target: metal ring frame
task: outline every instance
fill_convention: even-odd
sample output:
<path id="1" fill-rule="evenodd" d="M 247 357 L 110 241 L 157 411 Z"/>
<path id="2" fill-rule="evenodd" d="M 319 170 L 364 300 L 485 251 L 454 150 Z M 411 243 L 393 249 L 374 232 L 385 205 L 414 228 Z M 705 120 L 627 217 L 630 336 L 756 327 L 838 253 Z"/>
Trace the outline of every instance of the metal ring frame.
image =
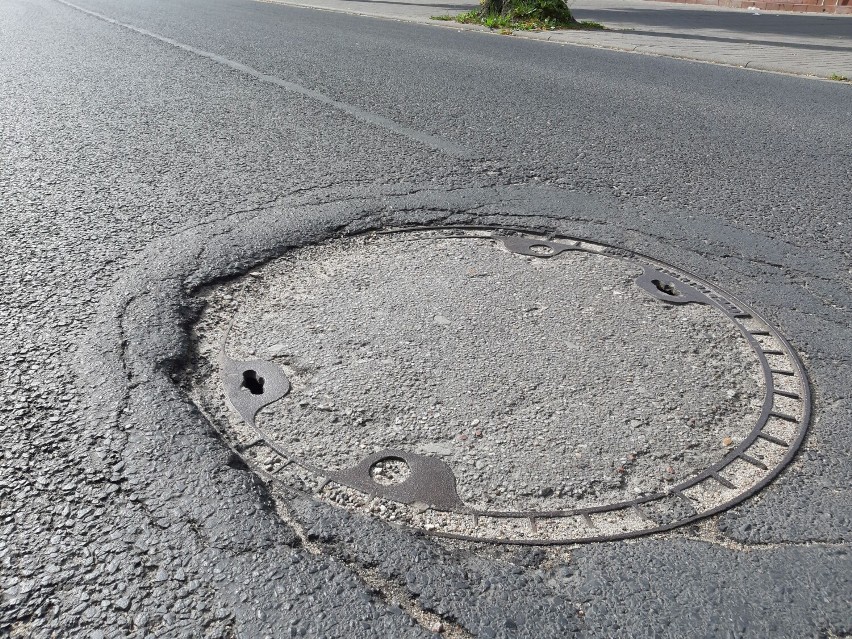
<path id="1" fill-rule="evenodd" d="M 509 511 L 472 509 L 446 494 L 445 463 L 423 456 L 420 466 L 429 470 L 420 473 L 419 482 L 426 482 L 422 491 L 411 490 L 390 494 L 378 484 L 368 486 L 359 475 L 324 470 L 291 455 L 256 425 L 254 416 L 263 407 L 285 396 L 290 388 L 284 373 L 273 364 L 259 360 L 241 362 L 228 357 L 222 345 L 221 366 L 224 386 L 230 403 L 257 434 L 257 438 L 236 450 L 250 468 L 255 465 L 245 454 L 249 448 L 263 445 L 288 464 L 293 462 L 321 478 L 315 494 L 332 481 L 353 489 L 404 503 L 421 502 L 429 495 L 430 473 L 432 484 L 443 484 L 444 494 L 433 499 L 431 505 L 442 511 L 473 519 L 474 527 L 481 517 L 511 520 L 527 519 L 531 533 L 536 534 L 541 521 L 580 517 L 591 534 L 556 539 L 513 537 L 486 538 L 447 531 L 415 529 L 434 536 L 468 541 L 536 545 L 572 544 L 631 538 L 668 531 L 722 512 L 749 498 L 769 484 L 794 457 L 805 436 L 811 415 L 811 397 L 805 369 L 789 342 L 761 316 L 728 293 L 692 274 L 645 255 L 585 239 L 562 236 L 549 236 L 525 229 L 487 226 L 458 226 L 426 227 L 420 226 L 380 231 L 381 235 L 433 232 L 440 233 L 432 237 L 412 239 L 492 239 L 502 241 L 509 251 L 546 260 L 570 250 L 580 250 L 628 261 L 643 268 L 645 273 L 636 280 L 639 286 L 655 297 L 669 303 L 700 303 L 712 305 L 732 321 L 748 342 L 760 363 L 766 391 L 760 415 L 752 431 L 718 463 L 662 492 L 604 505 L 557 511 Z M 766 472 L 762 478 L 724 502 L 699 511 L 687 491 L 711 482 L 730 490 L 738 488 L 720 473 L 738 459 Z M 635 513 L 645 525 L 640 528 L 612 533 L 597 533 L 593 515 Z M 672 498 L 680 500 L 694 511 L 688 516 L 661 522 L 646 511 L 655 502 Z M 269 391 L 253 399 L 243 392 L 239 384 L 246 369 L 264 371 L 270 381 Z M 757 442 L 785 450 L 783 457 L 771 468 L 747 452 Z M 381 451 L 370 456 L 371 463 L 386 457 L 406 456 L 406 461 L 417 463 L 412 454 L 401 451 Z M 794 436 L 787 439 L 777 436 L 768 426 L 780 423 L 796 426 Z M 775 410 L 778 397 L 798 404 L 798 416 Z M 779 377 L 797 381 L 798 392 L 778 389 L 775 379 Z M 659 284 L 662 277 L 672 282 L 679 295 L 674 295 Z M 408 479 L 409 488 L 417 488 L 418 477 Z M 357 470 L 363 475 L 369 465 L 362 461 Z M 773 365 L 769 357 L 786 362 L 786 366 Z M 763 341 L 778 347 L 768 349 Z"/>

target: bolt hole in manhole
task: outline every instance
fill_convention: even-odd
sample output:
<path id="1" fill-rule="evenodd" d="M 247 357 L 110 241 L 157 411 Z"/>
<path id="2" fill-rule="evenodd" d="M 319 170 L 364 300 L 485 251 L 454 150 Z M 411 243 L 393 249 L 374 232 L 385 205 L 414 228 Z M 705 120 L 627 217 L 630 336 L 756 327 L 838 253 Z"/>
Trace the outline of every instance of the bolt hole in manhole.
<path id="1" fill-rule="evenodd" d="M 531 244 L 528 249 L 533 253 L 537 255 L 546 256 L 552 255 L 554 251 L 552 247 L 546 245 L 540 244 Z"/>
<path id="2" fill-rule="evenodd" d="M 661 292 L 673 296 L 677 296 L 680 294 L 671 282 L 662 282 L 656 279 L 652 281 L 653 285 Z"/>
<path id="3" fill-rule="evenodd" d="M 399 484 L 407 480 L 411 473 L 410 467 L 403 459 L 391 457 L 388 457 L 374 463 L 370 468 L 370 476 L 377 484 L 386 485 Z"/>
<path id="4" fill-rule="evenodd" d="M 205 291 L 206 309 L 195 328 L 197 361 L 190 391 L 195 401 L 252 467 L 329 504 L 444 536 L 532 544 L 567 543 L 630 537 L 670 529 L 722 511 L 763 488 L 792 457 L 804 434 L 810 414 L 809 391 L 801 363 L 782 336 L 756 313 L 719 288 L 659 260 L 589 241 L 486 229 L 419 229 L 352 237 L 294 250 L 252 275 Z"/>

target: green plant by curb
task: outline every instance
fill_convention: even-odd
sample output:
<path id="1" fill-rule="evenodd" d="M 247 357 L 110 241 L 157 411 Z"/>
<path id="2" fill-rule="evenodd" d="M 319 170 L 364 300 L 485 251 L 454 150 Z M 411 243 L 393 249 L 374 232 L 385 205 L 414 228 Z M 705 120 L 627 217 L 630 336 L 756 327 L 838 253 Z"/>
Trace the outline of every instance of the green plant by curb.
<path id="1" fill-rule="evenodd" d="M 830 80 L 844 82 L 852 82 L 848 77 L 839 74 L 833 73 L 835 74 L 831 74 L 828 78 Z"/>
<path id="2" fill-rule="evenodd" d="M 604 26 L 596 22 L 588 21 L 578 21 L 574 18 L 564 0 L 483 0 L 480 9 L 454 16 L 448 15 L 432 16 L 433 20 L 452 21 L 464 24 L 473 24 L 485 26 L 491 29 L 498 29 L 505 34 L 511 34 L 511 30 L 538 31 L 571 29 L 576 30 L 604 30 Z"/>

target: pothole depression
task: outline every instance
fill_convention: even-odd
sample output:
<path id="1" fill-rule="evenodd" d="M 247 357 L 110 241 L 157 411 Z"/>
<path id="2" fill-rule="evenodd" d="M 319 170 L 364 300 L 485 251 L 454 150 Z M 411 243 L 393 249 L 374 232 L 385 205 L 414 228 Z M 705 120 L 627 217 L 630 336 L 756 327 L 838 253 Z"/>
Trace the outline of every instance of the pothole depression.
<path id="1" fill-rule="evenodd" d="M 594 242 L 491 229 L 421 229 L 357 236 L 293 250 L 262 268 L 205 292 L 207 306 L 194 331 L 196 353 L 190 391 L 195 402 L 251 467 L 321 501 L 438 535 L 524 543 L 560 543 L 627 537 L 675 527 L 729 507 L 763 487 L 793 455 L 810 417 L 807 384 L 798 359 L 776 330 L 725 292 L 660 261 Z"/>

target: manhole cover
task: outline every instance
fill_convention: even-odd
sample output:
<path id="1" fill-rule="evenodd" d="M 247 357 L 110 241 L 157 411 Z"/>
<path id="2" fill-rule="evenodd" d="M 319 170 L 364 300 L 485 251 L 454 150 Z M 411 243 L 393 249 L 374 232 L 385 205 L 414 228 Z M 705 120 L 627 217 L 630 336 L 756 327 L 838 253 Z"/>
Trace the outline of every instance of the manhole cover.
<path id="1" fill-rule="evenodd" d="M 760 489 L 789 461 L 802 438 L 809 418 L 809 392 L 801 364 L 782 336 L 752 311 L 718 288 L 657 260 L 585 240 L 544 238 L 527 233 L 481 229 L 418 229 L 344 239 L 295 250 L 242 279 L 207 292 L 208 306 L 197 327 L 199 366 L 194 380 L 193 397 L 250 466 L 327 503 L 439 535 L 527 543 L 565 543 L 629 537 L 673 528 L 728 508 Z"/>

